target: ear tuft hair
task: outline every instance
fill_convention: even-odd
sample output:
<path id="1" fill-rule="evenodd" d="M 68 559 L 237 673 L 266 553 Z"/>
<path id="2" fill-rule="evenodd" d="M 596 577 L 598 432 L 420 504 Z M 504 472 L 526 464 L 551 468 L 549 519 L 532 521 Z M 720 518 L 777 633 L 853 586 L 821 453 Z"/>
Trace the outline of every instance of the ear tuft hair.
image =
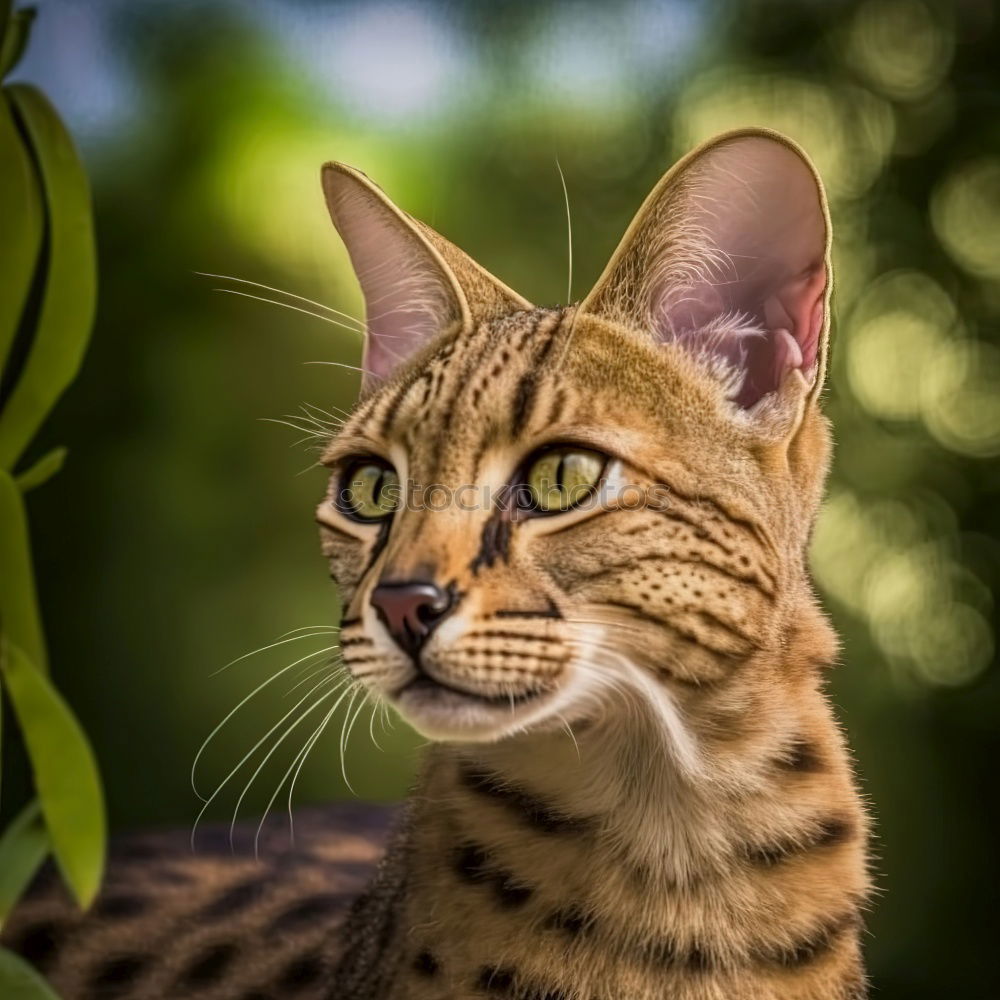
<path id="1" fill-rule="evenodd" d="M 784 137 L 761 129 L 722 135 L 686 157 L 663 178 L 644 203 L 598 283 L 582 305 L 580 311 L 601 314 L 620 323 L 647 331 L 659 342 L 680 344 L 722 379 L 726 395 L 747 410 L 778 389 L 790 372 L 798 371 L 814 392 L 823 378 L 830 284 L 829 229 L 825 198 L 816 172 L 800 149 Z"/>

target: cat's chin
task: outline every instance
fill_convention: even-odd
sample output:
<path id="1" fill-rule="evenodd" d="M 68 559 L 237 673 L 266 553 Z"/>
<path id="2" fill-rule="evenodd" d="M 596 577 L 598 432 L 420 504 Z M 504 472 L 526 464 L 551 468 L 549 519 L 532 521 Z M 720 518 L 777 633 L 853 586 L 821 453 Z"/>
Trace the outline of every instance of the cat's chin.
<path id="1" fill-rule="evenodd" d="M 428 739 L 440 742 L 494 742 L 535 727 L 550 716 L 555 693 L 541 691 L 509 696 L 485 696 L 460 690 L 421 675 L 399 689 L 391 699 L 395 708 L 411 727 Z"/>

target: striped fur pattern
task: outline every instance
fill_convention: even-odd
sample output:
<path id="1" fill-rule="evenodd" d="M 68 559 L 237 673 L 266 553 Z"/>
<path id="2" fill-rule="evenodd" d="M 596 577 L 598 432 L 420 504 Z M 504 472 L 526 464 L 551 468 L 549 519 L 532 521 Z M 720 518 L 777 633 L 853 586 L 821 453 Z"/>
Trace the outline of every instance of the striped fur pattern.
<path id="1" fill-rule="evenodd" d="M 689 156 L 656 187 L 592 293 L 577 306 L 537 309 L 390 202 L 361 174 L 336 164 L 325 169 L 324 184 L 333 221 L 345 238 L 367 301 L 371 332 L 362 399 L 324 452 L 332 487 L 318 509 L 322 546 L 343 601 L 342 652 L 347 671 L 431 740 L 411 802 L 374 879 L 344 924 L 318 913 L 309 933 L 326 932 L 323 977 L 298 993 L 291 981 L 254 992 L 215 984 L 204 996 L 251 999 L 321 996 L 340 1000 L 861 1000 L 867 993 L 859 936 L 869 884 L 866 863 L 867 820 L 855 787 L 847 749 L 822 686 L 838 644 L 815 599 L 804 558 L 828 467 L 831 434 L 820 407 L 829 313 L 829 229 L 821 186 L 803 154 L 780 136 L 754 131 L 727 135 Z M 548 516 L 520 516 L 505 502 L 531 455 L 558 444 L 606 455 L 603 502 Z M 379 610 L 377 589 L 414 582 L 447 595 L 447 609 L 414 652 Z M 358 521 L 336 499 L 359 457 L 393 468 L 408 499 L 382 520 Z M 203 996 L 125 986 L 115 997 Z M 258 932 L 237 921 L 231 940 Z M 418 487 L 444 490 L 414 503 Z"/>
<path id="2" fill-rule="evenodd" d="M 63 1000 L 190 1000 L 280 1000 L 325 1000 L 345 918 L 355 900 L 375 871 L 395 811 L 371 806 L 340 805 L 317 810 L 302 810 L 296 817 L 297 847 L 290 849 L 286 831 L 276 824 L 261 840 L 259 861 L 254 856 L 255 823 L 236 828 L 231 847 L 229 826 L 207 826 L 200 831 L 193 852 L 187 831 L 135 835 L 112 843 L 107 880 L 91 910 L 83 915 L 74 907 L 54 870 L 46 870 L 4 927 L 3 943 L 23 955 L 47 976 Z"/>
<path id="3" fill-rule="evenodd" d="M 319 512 L 324 549 L 344 597 L 343 650 L 348 669 L 433 741 L 414 799 L 410 829 L 394 876 L 381 879 L 359 906 L 335 980 L 337 997 L 417 1000 L 476 997 L 516 1000 L 856 1000 L 867 993 L 859 943 L 866 895 L 866 818 L 855 790 L 847 751 L 823 690 L 823 673 L 836 657 L 837 641 L 815 603 L 804 556 L 827 469 L 830 431 L 817 403 L 825 360 L 829 285 L 828 226 L 819 183 L 801 153 L 776 136 L 746 133 L 725 138 L 676 167 L 647 202 L 593 293 L 578 307 L 544 310 L 478 287 L 483 277 L 449 251 L 449 273 L 465 297 L 465 319 L 413 346 L 411 358 L 377 379 L 324 456 L 335 474 L 357 453 L 381 456 L 414 483 L 488 486 L 495 497 L 531 452 L 554 442 L 573 442 L 609 455 L 608 479 L 660 503 L 612 503 L 555 517 L 517 520 L 490 506 L 440 510 L 406 506 L 380 527 L 351 523 L 325 501 Z M 391 638 L 372 605 L 375 585 L 413 578 L 435 580 L 458 601 L 422 647 L 419 666 Z M 738 405 L 748 359 L 738 344 L 753 336 L 777 345 L 785 322 L 803 355 L 761 399 Z M 715 226 L 724 180 L 739 170 L 745 142 L 750 169 L 732 220 Z M 783 246 L 768 257 L 752 242 L 773 229 Z M 687 299 L 704 321 L 679 336 Z M 415 670 L 442 687 L 409 694 Z M 669 288 L 659 305 L 653 299 L 664 274 Z"/>
<path id="4" fill-rule="evenodd" d="M 346 998 L 622 998 L 851 1000 L 865 995 L 859 943 L 864 898 L 866 820 L 854 790 L 847 754 L 821 687 L 837 646 L 810 593 L 800 553 L 809 527 L 798 515 L 791 469 L 748 450 L 685 364 L 668 365 L 662 352 L 602 324 L 576 321 L 572 311 L 534 310 L 441 343 L 415 375 L 368 400 L 343 435 L 399 435 L 423 481 L 480 475 L 490 449 L 614 428 L 610 438 L 628 443 L 627 477 L 638 484 L 668 483 L 671 502 L 663 511 L 611 511 L 535 536 L 513 530 L 497 542 L 487 511 L 462 531 L 434 523 L 435 513 L 404 513 L 399 538 L 361 540 L 326 528 L 324 545 L 353 609 L 365 607 L 365 588 L 389 566 L 407 573 L 429 561 L 471 601 L 468 620 L 440 640 L 447 677 L 490 693 L 570 690 L 552 714 L 536 721 L 534 701 L 496 708 L 498 742 L 447 742 L 433 747 L 417 792 L 404 902 L 391 895 L 398 921 L 389 954 L 400 963 L 391 988 L 368 991 L 366 976 L 384 960 L 359 970 L 351 947 L 343 966 Z M 396 656 L 363 613 L 345 622 L 344 659 L 357 677 L 392 677 Z M 627 677 L 634 668 L 661 691 L 669 707 L 648 704 Z M 487 393 L 474 371 L 491 378 Z M 572 353 L 560 350 L 572 333 Z"/>

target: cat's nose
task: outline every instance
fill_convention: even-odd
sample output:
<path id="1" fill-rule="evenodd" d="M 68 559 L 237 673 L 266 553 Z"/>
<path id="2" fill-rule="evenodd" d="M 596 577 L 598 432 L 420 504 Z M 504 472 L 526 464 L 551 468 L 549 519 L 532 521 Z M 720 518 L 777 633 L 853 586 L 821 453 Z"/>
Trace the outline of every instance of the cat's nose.
<path id="1" fill-rule="evenodd" d="M 405 581 L 379 584 L 373 591 L 370 600 L 378 615 L 398 645 L 411 655 L 415 655 L 436 626 L 452 608 L 453 595 L 447 590 L 427 581 Z"/>

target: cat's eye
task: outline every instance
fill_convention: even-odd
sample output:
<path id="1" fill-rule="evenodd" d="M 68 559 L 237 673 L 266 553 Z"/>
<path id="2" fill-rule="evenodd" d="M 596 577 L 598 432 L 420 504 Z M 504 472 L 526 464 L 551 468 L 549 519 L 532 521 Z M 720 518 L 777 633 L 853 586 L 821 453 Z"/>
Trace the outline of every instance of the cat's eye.
<path id="1" fill-rule="evenodd" d="M 527 468 L 523 486 L 519 490 L 521 507 L 527 511 L 543 514 L 557 514 L 578 506 L 595 495 L 606 464 L 606 457 L 598 452 L 581 448 L 564 446 L 549 449 L 533 457 Z"/>
<path id="2" fill-rule="evenodd" d="M 334 502 L 339 510 L 354 520 L 362 522 L 377 522 L 389 518 L 398 506 L 400 498 L 400 486 L 397 474 L 390 464 L 372 456 L 367 456 L 348 463 L 336 484 Z"/>

